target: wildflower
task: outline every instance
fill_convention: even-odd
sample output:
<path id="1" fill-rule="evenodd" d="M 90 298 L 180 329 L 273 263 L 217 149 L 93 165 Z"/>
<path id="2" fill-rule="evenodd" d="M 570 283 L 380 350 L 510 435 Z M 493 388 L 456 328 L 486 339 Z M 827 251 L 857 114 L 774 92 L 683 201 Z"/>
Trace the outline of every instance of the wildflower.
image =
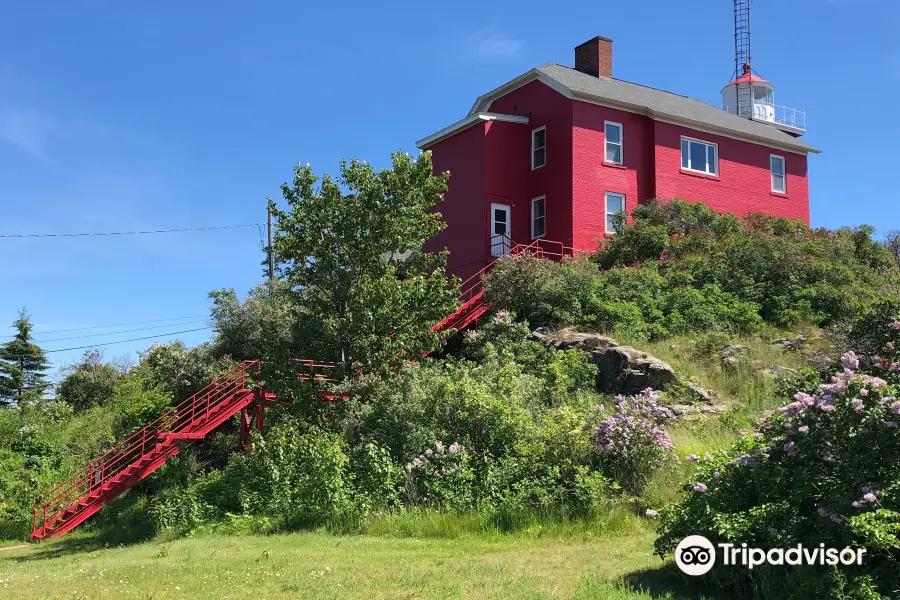
<path id="1" fill-rule="evenodd" d="M 771 410 L 766 410 L 763 412 L 763 416 L 765 417 L 769 417 L 773 415 L 773 411 Z"/>
<path id="2" fill-rule="evenodd" d="M 801 433 L 808 433 L 809 429 L 809 427 L 805 425 L 798 427 L 798 431 Z"/>
<path id="3" fill-rule="evenodd" d="M 898 423 L 895 421 L 887 421 L 885 425 L 889 428 L 898 428 Z"/>
<path id="4" fill-rule="evenodd" d="M 854 508 L 862 508 L 864 505 L 865 504 L 859 501 L 855 501 L 851 503 Z"/>
<path id="5" fill-rule="evenodd" d="M 852 407 L 855 412 L 858 413 L 862 412 L 864 408 L 864 403 L 861 399 L 857 398 L 852 401 Z"/>
<path id="6" fill-rule="evenodd" d="M 862 388 L 859 393 L 861 397 L 866 398 L 864 397 L 868 397 L 869 393 L 869 392 L 866 388 Z"/>
<path id="7" fill-rule="evenodd" d="M 704 484 L 702 483 L 698 483 L 693 486 L 694 491 L 700 493 L 704 493 L 708 491 L 708 487 Z"/>
<path id="8" fill-rule="evenodd" d="M 880 378 L 876 377 L 871 380 L 870 384 L 873 389 L 879 389 L 883 388 L 887 386 L 887 382 Z"/>
<path id="9" fill-rule="evenodd" d="M 719 471 L 715 471 L 713 474 L 713 478 L 716 480 L 719 480 L 720 478 L 720 473 Z"/>
<path id="10" fill-rule="evenodd" d="M 850 370 L 854 370 L 859 368 L 859 361 L 857 355 L 852 351 L 847 351 L 841 358 L 844 368 Z"/>
<path id="11" fill-rule="evenodd" d="M 891 329 L 894 330 L 900 330 L 900 320 L 895 320 L 891 325 Z"/>
<path id="12" fill-rule="evenodd" d="M 883 349 L 884 353 L 888 354 L 893 353 L 896 351 L 896 345 L 892 342 L 888 342 L 884 347 Z"/>
<path id="13" fill-rule="evenodd" d="M 430 448 L 425 451 L 425 455 L 431 457 L 433 453 L 433 452 Z"/>
<path id="14" fill-rule="evenodd" d="M 705 460 L 709 461 L 713 459 L 712 455 L 708 452 L 706 452 L 705 455 Z"/>
<path id="15" fill-rule="evenodd" d="M 462 447 L 457 443 L 459 442 L 453 442 L 448 449 L 449 454 L 454 454 L 462 450 Z"/>
<path id="16" fill-rule="evenodd" d="M 890 407 L 895 413 L 900 414 L 900 401 L 894 401 L 890 406 Z"/>
<path id="17" fill-rule="evenodd" d="M 865 494 L 864 493 L 863 500 L 864 500 L 869 503 L 874 503 L 877 499 L 877 495 L 873 492 L 869 492 Z"/>
<path id="18" fill-rule="evenodd" d="M 439 454 L 444 452 L 444 446 L 442 442 L 440 441 L 436 441 L 435 446 L 436 446 L 436 450 Z"/>
<path id="19" fill-rule="evenodd" d="M 690 455 L 685 456 L 685 460 L 692 462 L 696 462 L 700 459 L 697 455 L 693 454 L 688 454 Z"/>
<path id="20" fill-rule="evenodd" d="M 651 509 L 647 509 L 645 515 L 650 518 L 654 518 L 658 517 L 659 513 L 656 511 Z"/>

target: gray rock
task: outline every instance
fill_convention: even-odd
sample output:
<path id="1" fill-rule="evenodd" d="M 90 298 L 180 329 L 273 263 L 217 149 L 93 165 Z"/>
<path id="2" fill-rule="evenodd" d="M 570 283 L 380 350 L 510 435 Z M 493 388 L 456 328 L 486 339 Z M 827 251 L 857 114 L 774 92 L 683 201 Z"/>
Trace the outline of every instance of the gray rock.
<path id="1" fill-rule="evenodd" d="M 800 373 L 795 369 L 778 365 L 775 366 L 764 368 L 757 371 L 759 375 L 777 378 L 796 378 Z"/>
<path id="2" fill-rule="evenodd" d="M 712 405 L 718 398 L 718 394 L 714 391 L 700 386 L 696 383 L 690 380 L 687 384 L 687 389 L 690 397 L 696 401 Z"/>
<path id="3" fill-rule="evenodd" d="M 607 393 L 636 394 L 648 388 L 664 390 L 677 381 L 677 377 L 672 366 L 646 353 L 628 346 L 614 346 L 591 350 L 591 359 L 598 367 L 597 387 L 599 391 Z"/>
<path id="4" fill-rule="evenodd" d="M 546 328 L 540 328 L 534 331 L 532 335 L 541 343 L 546 346 L 562 350 L 577 348 L 583 349 L 589 351 L 600 348 L 606 348 L 618 346 L 618 343 L 614 339 L 598 334 L 580 332 L 571 327 L 555 331 L 551 331 Z"/>
<path id="5" fill-rule="evenodd" d="M 669 405 L 668 407 L 675 415 L 675 419 L 690 420 L 699 419 L 706 415 L 713 414 L 721 414 L 727 411 L 728 407 L 724 405 Z"/>
<path id="6" fill-rule="evenodd" d="M 796 336 L 779 339 L 772 342 L 772 345 L 777 349 L 784 351 L 801 349 L 806 343 L 808 339 L 808 336 L 802 335 L 796 335 Z"/>
<path id="7" fill-rule="evenodd" d="M 741 345 L 734 345 L 726 348 L 720 352 L 720 364 L 723 370 L 728 373 L 735 373 L 741 370 L 745 365 L 749 348 Z"/>

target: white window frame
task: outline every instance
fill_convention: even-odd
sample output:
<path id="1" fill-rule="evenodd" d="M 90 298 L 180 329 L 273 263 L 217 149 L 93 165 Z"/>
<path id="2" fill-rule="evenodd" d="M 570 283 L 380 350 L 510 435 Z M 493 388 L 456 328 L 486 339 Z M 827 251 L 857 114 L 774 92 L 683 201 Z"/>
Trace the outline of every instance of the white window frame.
<path id="1" fill-rule="evenodd" d="M 532 130 L 531 135 L 531 170 L 534 170 L 545 167 L 547 163 L 547 147 L 546 126 L 542 126 Z M 535 151 L 539 149 L 539 148 L 535 146 L 535 134 L 541 131 L 544 131 L 544 162 L 540 165 L 535 165 Z"/>
<path id="2" fill-rule="evenodd" d="M 512 230 L 511 223 L 512 211 L 510 205 L 491 203 L 489 250 L 492 256 L 497 257 L 505 255 L 511 249 L 511 234 Z M 495 234 L 495 209 L 505 210 L 506 216 L 507 233 L 505 234 L 506 240 L 495 240 L 500 234 Z M 497 254 L 495 251 L 495 247 L 500 249 L 501 253 Z"/>
<path id="3" fill-rule="evenodd" d="M 604 231 L 608 234 L 614 234 L 618 232 L 616 230 L 610 231 L 608 227 L 608 223 L 610 215 L 616 215 L 620 213 L 609 213 L 609 199 L 611 195 L 622 199 L 622 213 L 627 212 L 627 197 L 625 193 L 612 192 L 606 191 L 604 197 Z"/>
<path id="4" fill-rule="evenodd" d="M 770 172 L 771 192 L 779 194 L 787 194 L 786 162 L 785 157 L 781 155 L 770 154 Z M 783 189 L 779 190 L 775 188 L 775 173 L 773 167 L 773 159 L 778 158 L 781 162 L 781 176 Z"/>
<path id="5" fill-rule="evenodd" d="M 621 123 L 610 121 L 604 121 L 604 149 L 603 162 L 608 164 L 623 165 L 624 163 L 624 127 Z M 607 152 L 609 144 L 617 145 L 620 151 L 619 155 L 621 160 L 617 161 L 611 161 L 607 159 Z M 612 125 L 617 127 L 619 131 L 619 142 L 610 142 L 607 137 L 607 126 Z"/>
<path id="6" fill-rule="evenodd" d="M 542 195 L 531 200 L 531 239 L 533 240 L 546 237 L 547 228 L 547 215 L 546 196 Z M 543 219 L 543 233 L 539 235 L 536 235 L 535 228 L 535 223 L 537 219 L 536 214 L 535 207 L 538 202 L 543 202 L 543 206 L 544 210 L 541 219 Z"/>
<path id="7" fill-rule="evenodd" d="M 681 136 L 681 142 L 685 141 L 702 144 L 707 147 L 706 156 L 707 154 L 707 164 L 709 161 L 709 147 L 715 148 L 715 171 L 701 170 L 694 168 L 691 162 L 690 144 L 688 148 L 688 167 L 684 167 L 683 154 L 679 163 L 681 169 L 692 172 L 717 177 L 719 176 L 719 167 L 720 157 L 718 144 L 716 143 L 687 136 Z M 682 148 L 680 143 L 679 152 L 683 152 Z"/>

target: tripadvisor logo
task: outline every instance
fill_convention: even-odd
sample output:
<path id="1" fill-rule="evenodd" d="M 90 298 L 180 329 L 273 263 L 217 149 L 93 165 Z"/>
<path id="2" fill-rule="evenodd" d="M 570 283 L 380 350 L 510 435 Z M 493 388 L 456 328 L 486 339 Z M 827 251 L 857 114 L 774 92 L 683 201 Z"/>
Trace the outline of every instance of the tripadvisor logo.
<path id="1" fill-rule="evenodd" d="M 745 542 L 739 546 L 728 543 L 721 543 L 715 546 L 706 537 L 693 535 L 685 538 L 678 544 L 675 553 L 675 562 L 684 573 L 694 576 L 702 575 L 710 571 L 716 563 L 716 546 L 721 553 L 721 563 L 725 566 L 743 566 L 749 569 L 762 565 L 788 566 L 811 565 L 831 566 L 844 565 L 861 565 L 867 549 L 847 547 L 842 549 L 826 548 L 824 544 L 810 548 L 799 544 L 794 547 L 765 549 L 748 547 Z"/>

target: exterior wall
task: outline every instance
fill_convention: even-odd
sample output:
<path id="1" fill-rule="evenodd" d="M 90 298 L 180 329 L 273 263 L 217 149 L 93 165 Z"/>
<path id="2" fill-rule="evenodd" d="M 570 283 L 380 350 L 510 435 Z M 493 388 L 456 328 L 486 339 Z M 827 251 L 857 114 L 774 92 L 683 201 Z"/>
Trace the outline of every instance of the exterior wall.
<path id="1" fill-rule="evenodd" d="M 610 192 L 624 194 L 626 199 L 626 211 L 632 212 L 637 204 L 653 197 L 653 148 L 654 126 L 649 118 L 636 114 L 574 100 L 573 105 L 573 209 L 574 219 L 573 246 L 582 249 L 596 249 L 599 240 L 611 232 L 606 231 L 605 193 Z M 622 166 L 605 162 L 605 125 L 606 120 L 622 124 L 623 158 Z"/>
<path id="2" fill-rule="evenodd" d="M 752 212 L 762 212 L 810 223 L 807 160 L 806 156 L 710 134 L 699 132 L 684 127 L 655 121 L 655 196 L 664 199 L 678 198 L 694 202 L 703 202 L 716 212 L 730 212 L 742 216 Z M 681 152 L 680 145 L 682 135 L 718 144 L 719 162 L 719 177 L 714 177 L 681 170 Z M 786 164 L 787 193 L 783 194 L 771 192 L 770 154 L 784 156 Z"/>
<path id="3" fill-rule="evenodd" d="M 510 169 L 515 173 L 521 173 L 525 184 L 513 198 L 512 221 L 514 242 L 528 244 L 531 240 L 531 199 L 541 196 L 546 196 L 546 239 L 558 241 L 570 247 L 573 243 L 572 180 L 572 102 L 542 82 L 532 82 L 494 101 L 490 107 L 491 112 L 514 115 L 529 115 L 530 124 L 514 126 L 525 130 L 525 153 L 523 158 L 518 152 L 509 156 L 496 155 L 497 161 L 522 162 Z M 531 171 L 531 131 L 542 126 L 546 126 L 547 154 L 546 166 Z M 495 162 L 491 168 L 498 168 Z"/>
<path id="4" fill-rule="evenodd" d="M 487 231 L 485 201 L 485 123 L 482 122 L 437 143 L 431 147 L 434 173 L 451 172 L 445 199 L 434 208 L 443 215 L 447 228 L 424 245 L 424 251 L 435 252 L 448 248 L 450 252 L 447 271 L 464 279 L 484 267 L 487 251 Z"/>
<path id="5" fill-rule="evenodd" d="M 485 183 L 486 195 L 483 219 L 486 225 L 489 245 L 492 225 L 490 207 L 493 203 L 510 206 L 511 211 L 511 239 L 517 242 L 524 242 L 530 239 L 530 205 L 528 179 L 530 173 L 531 125 L 495 121 L 487 123 L 485 147 Z"/>

